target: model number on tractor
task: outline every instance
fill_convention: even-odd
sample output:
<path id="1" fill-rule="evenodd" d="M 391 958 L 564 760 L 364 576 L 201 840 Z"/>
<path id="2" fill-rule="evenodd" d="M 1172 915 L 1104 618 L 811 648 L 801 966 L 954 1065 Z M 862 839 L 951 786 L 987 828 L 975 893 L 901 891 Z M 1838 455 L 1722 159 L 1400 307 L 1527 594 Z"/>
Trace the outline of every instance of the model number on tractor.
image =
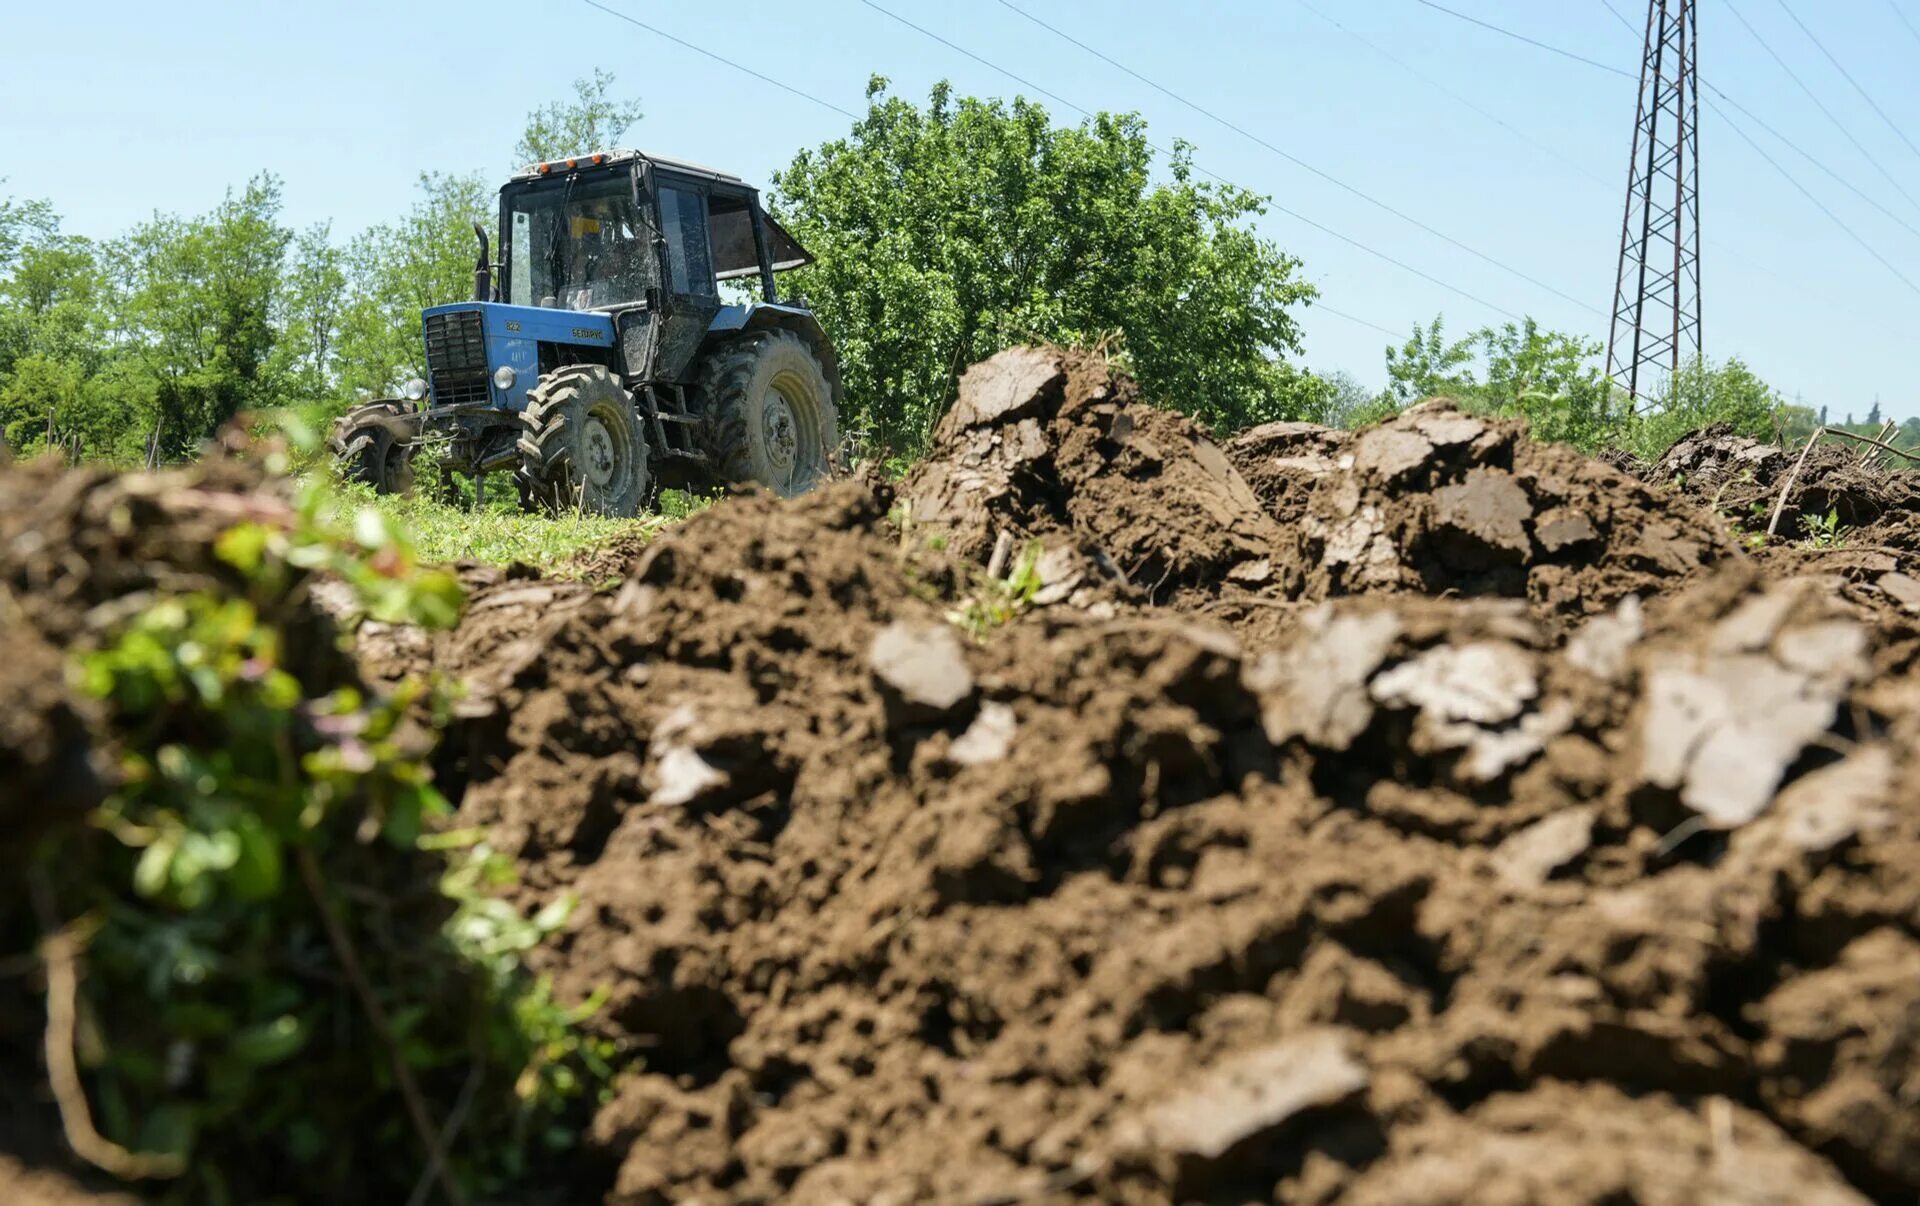
<path id="1" fill-rule="evenodd" d="M 603 337 L 602 332 L 592 328 L 573 328 L 571 334 L 574 338 L 581 339 L 597 339 Z"/>

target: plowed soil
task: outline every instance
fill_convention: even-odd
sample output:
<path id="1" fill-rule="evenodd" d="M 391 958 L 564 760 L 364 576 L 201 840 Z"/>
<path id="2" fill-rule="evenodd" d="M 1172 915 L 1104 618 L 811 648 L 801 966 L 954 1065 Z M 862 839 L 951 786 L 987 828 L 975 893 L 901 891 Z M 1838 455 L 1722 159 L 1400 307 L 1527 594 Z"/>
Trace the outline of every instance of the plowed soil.
<path id="1" fill-rule="evenodd" d="M 1526 438 L 1523 428 L 1431 403 L 1359 434 L 1277 424 L 1220 445 L 1083 354 L 1021 348 L 970 370 L 930 458 L 901 483 L 842 482 L 800 499 L 731 498 L 652 540 L 608 588 L 476 570 L 467 619 L 448 637 L 363 629 L 360 650 L 370 681 L 432 668 L 467 683 L 438 771 L 461 816 L 519 861 L 528 907 L 570 890 L 580 906 L 533 958 L 565 1001 L 607 997 L 588 1025 L 619 1045 L 623 1074 L 592 1122 L 571 1194 L 614 1202 L 875 1202 L 1834 1203 L 1914 1200 L 1920 1189 L 1920 594 L 1914 546 L 1888 540 L 1873 568 L 1844 572 L 1796 543 L 1755 556 L 1712 500 Z M 0 728 L 0 757 L 43 767 L 69 721 L 49 707 Z"/>
<path id="2" fill-rule="evenodd" d="M 1920 680 L 1913 617 L 1756 562 L 1706 508 L 1502 424 L 1431 405 L 1358 435 L 1281 424 L 1220 446 L 1087 358 L 1026 349 L 974 368 L 929 460 L 893 492 L 848 482 L 796 502 L 728 501 L 655 541 L 612 592 L 520 582 L 488 587 L 438 664 L 473 683 L 450 781 L 463 784 L 462 821 L 485 825 L 525 864 L 529 901 L 569 888 L 583 905 L 537 959 L 567 997 L 611 993 L 594 1025 L 623 1044 L 630 1071 L 590 1132 L 612 1202 L 1113 1200 L 1811 1202 L 1910 1199 L 1920 1188 L 1920 941 Z M 979 572 L 998 544 L 1034 550 L 1030 603 L 980 642 L 949 619 L 997 591 Z"/>

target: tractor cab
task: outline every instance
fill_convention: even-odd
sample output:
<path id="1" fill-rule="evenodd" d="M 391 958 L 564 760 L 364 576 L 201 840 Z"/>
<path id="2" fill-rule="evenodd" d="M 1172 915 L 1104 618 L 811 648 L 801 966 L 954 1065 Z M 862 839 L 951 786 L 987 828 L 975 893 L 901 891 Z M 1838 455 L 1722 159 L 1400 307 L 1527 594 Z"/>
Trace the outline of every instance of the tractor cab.
<path id="1" fill-rule="evenodd" d="M 634 304 L 660 305 L 668 297 L 690 303 L 719 298 L 719 282 L 756 277 L 763 302 L 778 302 L 774 273 L 811 262 L 811 256 L 760 207 L 758 192 L 737 177 L 693 164 L 626 151 L 533 165 L 516 174 L 501 191 L 500 224 L 503 239 L 499 300 L 518 305 L 579 311 L 615 309 Z"/>

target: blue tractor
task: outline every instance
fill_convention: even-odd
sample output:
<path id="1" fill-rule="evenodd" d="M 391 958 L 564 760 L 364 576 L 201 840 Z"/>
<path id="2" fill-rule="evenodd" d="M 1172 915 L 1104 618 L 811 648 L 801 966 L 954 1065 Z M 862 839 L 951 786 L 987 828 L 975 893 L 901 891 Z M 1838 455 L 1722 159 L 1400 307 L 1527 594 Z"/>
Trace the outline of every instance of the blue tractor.
<path id="1" fill-rule="evenodd" d="M 332 445 L 344 474 L 388 493 L 412 489 L 416 453 L 431 446 L 444 480 L 470 474 L 484 493 L 486 474 L 512 471 L 524 506 L 618 516 L 639 514 L 661 487 L 757 482 L 785 496 L 803 492 L 825 477 L 837 448 L 841 387 L 835 354 L 805 300 L 781 301 L 775 273 L 811 262 L 805 250 L 763 209 L 758 192 L 737 177 L 696 165 L 632 151 L 611 151 L 533 165 L 514 175 L 499 193 L 500 258 L 493 263 L 482 226 L 473 300 L 427 308 L 422 315 L 426 377 L 408 383 L 403 398 L 363 403 L 336 424 Z"/>

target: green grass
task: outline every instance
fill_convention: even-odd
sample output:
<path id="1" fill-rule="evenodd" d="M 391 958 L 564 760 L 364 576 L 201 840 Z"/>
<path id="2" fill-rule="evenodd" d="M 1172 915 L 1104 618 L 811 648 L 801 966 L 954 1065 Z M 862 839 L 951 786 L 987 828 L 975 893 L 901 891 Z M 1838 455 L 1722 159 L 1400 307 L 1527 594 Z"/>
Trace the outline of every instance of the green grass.
<path id="1" fill-rule="evenodd" d="M 500 566 L 518 561 L 540 569 L 565 571 L 569 563 L 617 539 L 636 533 L 649 536 L 707 505 L 710 500 L 673 491 L 664 493 L 660 513 L 629 519 L 616 519 L 575 513 L 558 515 L 524 513 L 511 498 L 491 500 L 485 508 L 451 505 L 420 494 L 405 497 L 376 495 L 364 486 L 342 484 L 340 491 L 343 502 L 377 507 L 401 526 L 424 564 L 466 561 Z"/>

